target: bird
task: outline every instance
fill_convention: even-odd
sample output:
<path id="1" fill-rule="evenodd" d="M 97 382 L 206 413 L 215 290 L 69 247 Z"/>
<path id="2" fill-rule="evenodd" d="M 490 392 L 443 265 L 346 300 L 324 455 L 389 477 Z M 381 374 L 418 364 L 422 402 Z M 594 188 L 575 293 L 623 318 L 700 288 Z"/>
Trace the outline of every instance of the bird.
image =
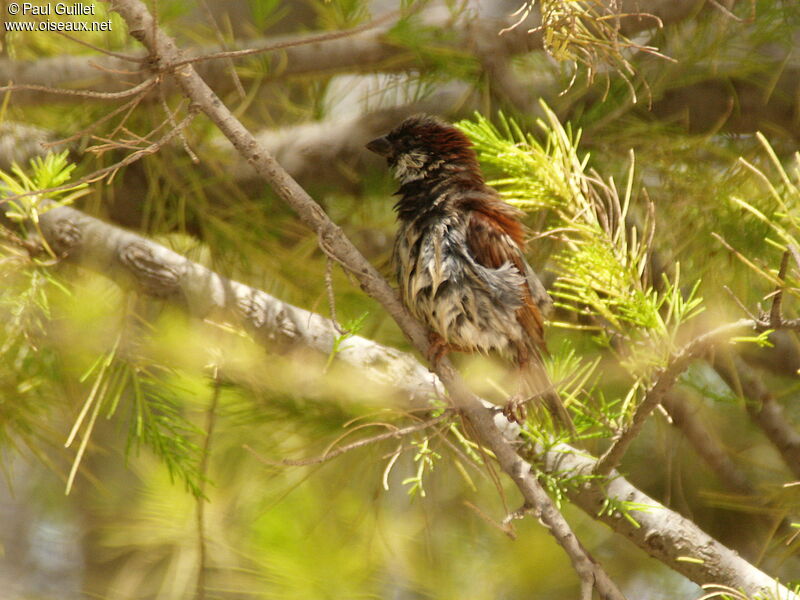
<path id="1" fill-rule="evenodd" d="M 434 365 L 449 351 L 498 355 L 519 368 L 523 390 L 506 403 L 503 412 L 510 421 L 523 422 L 526 418 L 525 406 L 531 397 L 543 401 L 557 427 L 574 432 L 574 426 L 544 368 L 543 357 L 547 352 L 544 334 L 544 318 L 552 311 L 553 301 L 525 258 L 526 230 L 521 221 L 522 211 L 505 202 L 495 189 L 486 184 L 472 143 L 463 132 L 446 121 L 431 115 L 421 114 L 408 117 L 387 133 L 365 144 L 368 150 L 385 158 L 399 186 L 395 208 L 398 224 L 393 253 L 393 261 L 402 301 L 409 312 L 428 328 L 430 342 L 429 359 Z"/>

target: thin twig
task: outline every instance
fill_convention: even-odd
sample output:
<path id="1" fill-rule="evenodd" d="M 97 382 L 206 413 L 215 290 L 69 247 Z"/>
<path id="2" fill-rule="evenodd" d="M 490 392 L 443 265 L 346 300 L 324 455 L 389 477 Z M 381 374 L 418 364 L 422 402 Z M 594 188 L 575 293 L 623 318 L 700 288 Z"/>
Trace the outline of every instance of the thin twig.
<path id="1" fill-rule="evenodd" d="M 257 48 L 218 52 L 191 58 L 178 60 L 170 64 L 170 68 L 175 69 L 187 65 L 211 60 L 239 58 L 293 47 L 319 43 L 349 37 L 377 27 L 393 19 L 399 15 L 401 11 L 392 11 L 370 22 L 347 30 L 311 35 L 306 37 L 278 42 Z"/>
<path id="2" fill-rule="evenodd" d="M 76 90 L 65 88 L 55 88 L 46 86 L 27 84 L 12 84 L 0 87 L 0 93 L 4 92 L 27 91 L 35 91 L 59 95 L 63 95 L 105 100 L 117 100 L 127 98 L 135 95 L 149 88 L 153 83 L 154 77 L 152 77 L 129 89 L 118 92 L 102 92 L 90 90 Z"/>
<path id="3" fill-rule="evenodd" d="M 732 12 L 727 8 L 721 4 L 716 0 L 709 0 L 710 4 L 716 8 L 726 16 L 736 21 L 742 23 L 746 21 L 739 17 Z"/>
<path id="4" fill-rule="evenodd" d="M 208 462 L 211 446 L 212 437 L 216 421 L 216 414 L 221 388 L 221 382 L 218 367 L 214 367 L 214 381 L 211 402 L 208 408 L 206 418 L 206 428 L 199 467 L 199 493 L 196 498 L 196 516 L 198 539 L 198 564 L 195 599 L 204 600 L 205 596 L 205 582 L 207 551 L 205 533 L 204 509 L 206 500 L 205 493 L 207 480 Z"/>
<path id="5" fill-rule="evenodd" d="M 144 94 L 136 97 L 105 115 L 84 128 L 66 138 L 50 142 L 45 142 L 41 144 L 44 149 L 65 144 L 75 140 L 97 128 L 99 126 L 125 110 L 131 111 L 143 100 Z M 153 78 L 153 84 L 155 84 L 155 78 Z M 127 114 L 123 121 L 127 119 Z"/>
<path id="6" fill-rule="evenodd" d="M 214 15 L 214 13 L 209 6 L 207 0 L 201 0 L 201 4 L 208 20 L 210 21 L 213 26 L 214 32 L 221 47 L 226 48 L 227 44 L 225 39 Z M 236 90 L 240 98 L 244 99 L 246 96 L 246 92 L 239 76 L 236 70 L 235 65 L 232 59 L 227 58 L 228 66 L 226 70 L 229 74 Z"/>
<path id="7" fill-rule="evenodd" d="M 618 435 L 608 449 L 598 460 L 594 468 L 594 474 L 607 476 L 618 464 L 640 432 L 647 419 L 660 403 L 665 394 L 673 387 L 678 378 L 693 360 L 721 339 L 731 337 L 741 330 L 754 327 L 754 322 L 749 319 L 743 319 L 736 322 L 724 325 L 699 336 L 687 344 L 670 358 L 666 367 L 661 369 L 654 382 L 648 389 L 644 398 L 635 411 L 631 424 Z"/>
<path id="8" fill-rule="evenodd" d="M 325 280 L 325 284 L 329 308 L 330 318 L 335 328 L 340 335 L 344 335 L 346 332 L 338 321 L 336 313 L 336 304 L 333 283 L 333 273 L 332 275 L 333 259 L 328 255 L 326 259 Z"/>
<path id="9" fill-rule="evenodd" d="M 782 303 L 784 286 L 782 285 L 775 290 L 772 304 L 770 312 L 770 322 L 779 327 L 782 320 Z M 778 278 L 782 284 L 784 283 L 786 272 L 788 265 L 788 261 L 790 254 L 789 250 L 787 249 L 782 256 L 778 274 Z"/>
<path id="10" fill-rule="evenodd" d="M 163 109 L 165 112 L 169 121 L 173 128 L 177 128 L 177 125 L 174 114 L 168 104 L 165 96 L 163 87 L 159 87 L 159 99 Z M 199 164 L 200 160 L 191 148 L 184 132 L 182 128 L 178 133 L 179 138 L 184 149 L 193 164 Z"/>
<path id="11" fill-rule="evenodd" d="M 758 317 L 747 307 L 741 301 L 727 285 L 722 286 L 723 289 L 746 315 L 755 322 L 758 320 Z"/>
<path id="12" fill-rule="evenodd" d="M 763 269 L 760 268 L 732 246 L 720 235 L 713 231 L 711 235 L 716 239 L 737 258 L 753 270 L 776 286 L 781 286 L 781 281 L 774 276 Z"/>
<path id="13" fill-rule="evenodd" d="M 463 504 L 472 510 L 478 517 L 491 526 L 497 529 L 506 535 L 512 540 L 516 540 L 517 536 L 515 531 L 510 522 L 509 515 L 500 523 L 497 522 L 488 515 L 481 509 L 472 503 L 464 499 Z"/>
<path id="14" fill-rule="evenodd" d="M 797 248 L 794 244 L 789 244 L 788 249 L 792 256 L 795 262 L 796 268 L 800 271 L 800 253 Z"/>
<path id="15" fill-rule="evenodd" d="M 94 68 L 104 73 L 127 76 L 136 76 L 151 70 L 150 67 L 133 70 L 128 69 L 114 68 L 108 65 L 93 61 L 90 60 L 88 63 L 90 67 Z"/>
<path id="16" fill-rule="evenodd" d="M 270 466 L 306 466 L 324 463 L 348 452 L 389 439 L 397 438 L 429 428 L 451 417 L 453 411 L 445 411 L 443 415 L 406 427 L 393 429 L 385 433 L 362 439 L 326 452 L 319 456 L 302 459 L 284 459 L 280 461 L 272 461 L 259 455 L 247 444 L 242 447 L 252 454 L 261 462 Z"/>
<path id="17" fill-rule="evenodd" d="M 181 129 L 185 128 L 194 118 L 197 114 L 198 110 L 190 106 L 187 114 L 177 127 L 166 134 L 159 140 L 148 147 L 140 150 L 129 155 L 119 162 L 91 173 L 77 180 L 58 186 L 3 197 L 0 201 L 0 205 L 25 197 L 51 194 L 58 191 L 71 190 L 81 185 L 95 182 L 103 178 L 111 172 L 112 176 L 116 171 L 158 151 L 175 137 Z"/>
<path id="18" fill-rule="evenodd" d="M 147 58 L 145 57 L 129 55 L 121 53 L 114 52 L 104 48 L 97 46 L 79 38 L 62 31 L 57 31 L 58 34 L 74 42 L 94 50 L 100 53 L 126 61 L 141 63 L 146 62 Z"/>

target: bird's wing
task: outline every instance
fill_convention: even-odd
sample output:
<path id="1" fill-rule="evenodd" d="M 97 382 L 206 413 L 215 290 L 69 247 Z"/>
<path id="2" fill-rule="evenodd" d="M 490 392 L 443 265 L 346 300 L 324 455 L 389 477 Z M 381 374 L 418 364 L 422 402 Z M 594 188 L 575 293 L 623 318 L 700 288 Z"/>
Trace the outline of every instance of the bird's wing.
<path id="1" fill-rule="evenodd" d="M 532 340 L 535 349 L 545 351 L 543 315 L 533 294 L 538 292 L 544 294 L 549 303 L 549 298 L 525 259 L 523 254 L 524 240 L 524 229 L 518 218 L 518 211 L 509 205 L 494 202 L 474 205 L 467 224 L 467 244 L 471 254 L 478 263 L 489 268 L 499 268 L 507 263 L 513 264 L 526 280 L 522 290 L 522 305 L 517 312 L 517 318 Z M 531 276 L 536 278 L 537 288 L 530 281 Z"/>

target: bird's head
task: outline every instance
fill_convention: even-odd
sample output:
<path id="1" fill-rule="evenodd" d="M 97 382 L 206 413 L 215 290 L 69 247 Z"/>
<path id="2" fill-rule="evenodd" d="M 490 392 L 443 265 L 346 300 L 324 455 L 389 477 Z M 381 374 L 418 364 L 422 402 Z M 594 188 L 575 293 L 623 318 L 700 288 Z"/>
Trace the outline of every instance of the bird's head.
<path id="1" fill-rule="evenodd" d="M 482 181 L 475 152 L 471 143 L 464 133 L 441 119 L 427 115 L 416 115 L 406 119 L 386 135 L 373 140 L 366 145 L 367 149 L 381 156 L 385 157 L 397 180 L 404 184 L 425 179 L 437 179 L 442 176 L 457 172 L 465 172 Z"/>

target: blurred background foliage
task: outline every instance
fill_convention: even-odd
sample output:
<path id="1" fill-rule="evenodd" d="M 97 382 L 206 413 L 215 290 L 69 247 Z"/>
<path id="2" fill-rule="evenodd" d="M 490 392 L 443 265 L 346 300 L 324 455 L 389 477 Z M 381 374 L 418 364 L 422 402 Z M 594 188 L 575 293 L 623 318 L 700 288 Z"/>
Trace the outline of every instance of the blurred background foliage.
<path id="1" fill-rule="evenodd" d="M 567 558 L 535 519 L 520 521 L 513 542 L 497 525 L 518 502 L 514 488 L 465 456 L 442 431 L 374 444 L 322 464 L 285 467 L 280 460 L 319 456 L 345 433 L 363 424 L 402 423 L 409 416 L 402 400 L 324 356 L 303 352 L 268 354 L 239 331 L 212 321 L 198 322 L 166 303 L 140 297 L 111 280 L 68 264 L 28 256 L 8 227 L 2 230 L 0 271 L 0 466 L 0 586 L 7 598 L 191 598 L 202 588 L 207 598 L 575 598 L 577 586 Z M 646 254 L 624 245 L 633 273 L 643 260 L 652 276 L 636 302 L 702 300 L 702 314 L 648 343 L 662 354 L 714 325 L 736 320 L 765 302 L 783 251 L 767 242 L 779 220 L 797 240 L 798 182 L 800 5 L 792 1 L 638 3 L 642 13 L 663 9 L 663 27 L 635 24 L 599 55 L 589 53 L 598 31 L 570 50 L 553 23 L 547 52 L 526 45 L 525 23 L 503 35 L 519 2 L 390 2 L 379 0 L 204 0 L 199 3 L 159 0 L 151 6 L 165 30 L 187 48 L 251 47 L 292 36 L 351 28 L 399 8 L 398 16 L 379 32 L 379 55 L 340 39 L 338 60 L 303 66 L 302 47 L 227 62 L 206 76 L 230 107 L 314 196 L 369 259 L 388 275 L 394 227 L 394 181 L 362 144 L 414 111 L 428 110 L 458 122 L 476 141 L 487 176 L 524 209 L 532 231 L 587 227 L 586 212 L 561 210 L 557 191 L 572 171 L 555 168 L 559 131 L 578 144 L 574 157 L 601 180 L 632 190 L 627 225 L 656 228 Z M 196 118 L 185 134 L 199 164 L 176 142 L 89 187 L 73 204 L 93 216 L 128 227 L 222 274 L 310 310 L 330 316 L 325 280 L 328 264 L 315 239 L 273 193 L 242 166 L 206 119 Z M 798 513 L 800 491 L 769 440 L 746 416 L 747 398 L 704 361 L 687 371 L 676 390 L 752 484 L 752 495 L 729 489 L 663 414 L 655 414 L 622 465 L 636 485 L 782 580 L 797 578 L 799 542 L 780 527 Z M 107 145 L 111 137 L 137 143 L 186 103 L 175 92 L 152 95 L 94 129 L 86 129 L 123 103 L 6 92 L 0 113 L 0 137 L 37 136 L 50 140 L 76 136 L 65 145 L 77 178 L 117 162 L 131 150 Z M 647 338 L 651 330 L 630 317 L 617 332 L 579 329 L 588 323 L 563 294 L 548 340 L 557 365 L 596 365 L 586 387 L 624 422 L 623 400 L 641 369 L 620 366 L 616 334 Z M 565 511 L 576 532 L 631 598 L 691 598 L 699 589 L 567 504 Z M 749 345 L 742 353 L 793 425 L 800 421 L 797 338 L 791 333 L 767 348 Z M 391 319 L 336 267 L 332 272 L 336 317 L 364 336 L 407 351 L 409 345 Z M 52 33 L 3 33 L 0 72 L 14 65 L 99 55 L 96 50 Z M 551 235 L 531 243 L 529 258 L 551 286 L 566 271 L 563 247 L 580 239 Z M 80 35 L 80 41 L 117 52 L 136 52 L 123 22 L 99 2 L 89 20 L 112 19 L 112 31 Z M 534 158 L 533 164 L 498 161 L 516 150 Z M 475 386 L 487 380 L 484 372 L 462 360 Z M 562 293 L 590 289 L 585 278 L 564 287 Z M 78 80 L 57 86 L 94 89 L 96 81 Z M 120 82 L 138 82 L 137 74 L 113 73 Z M 345 437 L 384 431 L 376 424 Z M 11 150 L 0 163 L 10 173 Z M 754 264 L 746 265 L 720 239 Z M 571 9 L 551 0 L 544 7 Z"/>

